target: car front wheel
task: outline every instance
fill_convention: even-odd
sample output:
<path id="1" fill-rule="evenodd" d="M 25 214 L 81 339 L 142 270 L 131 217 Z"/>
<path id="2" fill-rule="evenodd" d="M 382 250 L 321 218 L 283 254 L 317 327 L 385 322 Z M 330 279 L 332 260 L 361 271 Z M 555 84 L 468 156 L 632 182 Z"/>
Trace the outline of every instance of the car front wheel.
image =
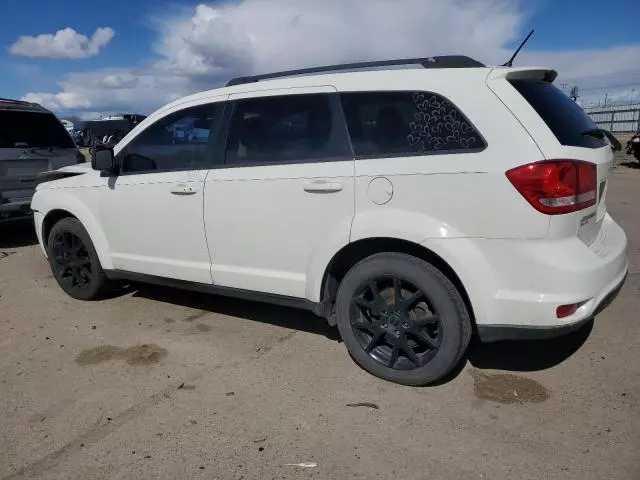
<path id="1" fill-rule="evenodd" d="M 49 261 L 53 274 L 61 288 L 71 297 L 82 300 L 92 300 L 101 298 L 107 292 L 109 284 L 99 261 L 98 256 L 88 233 L 79 220 L 69 217 L 58 221 L 52 228 L 48 238 L 47 248 Z"/>
<path id="2" fill-rule="evenodd" d="M 471 336 L 471 321 L 462 297 L 456 288 L 446 276 L 432 265 L 413 256 L 395 253 L 380 253 L 362 260 L 349 271 L 341 283 L 336 300 L 337 322 L 341 336 L 351 356 L 363 368 L 374 375 L 393 382 L 408 385 L 427 385 L 442 379 L 454 369 L 465 352 Z"/>

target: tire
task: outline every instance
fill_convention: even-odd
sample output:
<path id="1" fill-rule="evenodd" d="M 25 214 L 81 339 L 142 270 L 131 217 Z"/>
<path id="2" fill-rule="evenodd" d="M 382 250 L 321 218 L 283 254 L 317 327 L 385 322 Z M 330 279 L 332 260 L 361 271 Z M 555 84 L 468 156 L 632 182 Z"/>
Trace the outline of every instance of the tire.
<path id="1" fill-rule="evenodd" d="M 446 276 L 431 264 L 410 255 L 395 253 L 379 253 L 364 259 L 350 269 L 339 286 L 336 303 L 337 326 L 348 351 L 356 363 L 375 376 L 396 383 L 413 386 L 432 384 L 446 377 L 458 364 L 466 351 L 472 332 L 470 317 L 461 294 Z M 374 296 L 373 289 L 379 292 Z"/>
<path id="2" fill-rule="evenodd" d="M 634 157 L 638 160 L 640 161 L 640 147 L 635 147 L 633 153 Z"/>
<path id="3" fill-rule="evenodd" d="M 109 290 L 109 282 L 100 264 L 98 256 L 89 235 L 80 221 L 75 218 L 68 217 L 60 220 L 52 228 L 49 234 L 47 245 L 48 258 L 53 274 L 62 290 L 73 298 L 81 300 L 94 300 L 102 298 Z"/>

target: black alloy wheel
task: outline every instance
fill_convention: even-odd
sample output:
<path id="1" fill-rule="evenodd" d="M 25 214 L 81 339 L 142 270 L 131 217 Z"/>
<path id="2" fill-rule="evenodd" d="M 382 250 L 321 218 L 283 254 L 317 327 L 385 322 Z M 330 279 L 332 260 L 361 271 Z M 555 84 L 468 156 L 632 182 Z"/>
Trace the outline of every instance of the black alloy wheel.
<path id="1" fill-rule="evenodd" d="M 49 261 L 52 271 L 59 285 L 69 296 L 81 300 L 92 300 L 103 298 L 110 288 L 110 284 L 102 268 L 95 248 L 87 231 L 79 220 L 71 217 L 67 217 L 60 220 L 54 225 L 49 233 L 47 241 L 47 249 Z"/>
<path id="2" fill-rule="evenodd" d="M 352 266 L 340 282 L 335 303 L 336 321 L 340 334 L 349 353 L 355 362 L 371 374 L 389 381 L 406 385 L 423 385 L 432 384 L 446 377 L 459 363 L 466 351 L 472 332 L 470 316 L 462 296 L 454 284 L 439 269 L 422 259 L 407 254 L 392 252 L 381 252 L 368 257 Z"/>
<path id="3" fill-rule="evenodd" d="M 53 239 L 51 252 L 52 256 L 52 267 L 55 268 L 56 277 L 60 283 L 69 288 L 80 289 L 85 289 L 89 287 L 92 277 L 92 260 L 87 247 L 78 235 L 70 231 L 59 231 Z"/>
<path id="4" fill-rule="evenodd" d="M 438 353 L 442 340 L 439 315 L 429 300 L 428 295 L 410 281 L 394 275 L 375 278 L 371 279 L 359 288 L 353 298 L 350 318 L 353 331 L 361 346 L 369 356 L 386 367 L 401 370 L 411 370 L 426 365 Z"/>

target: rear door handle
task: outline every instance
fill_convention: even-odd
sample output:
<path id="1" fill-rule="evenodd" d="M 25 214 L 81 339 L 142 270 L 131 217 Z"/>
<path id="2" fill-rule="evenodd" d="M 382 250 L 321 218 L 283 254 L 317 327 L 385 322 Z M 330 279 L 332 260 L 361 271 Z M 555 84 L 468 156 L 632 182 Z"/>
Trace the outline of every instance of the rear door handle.
<path id="1" fill-rule="evenodd" d="M 308 183 L 304 186 L 304 191 L 311 193 L 332 193 L 341 191 L 343 189 L 343 185 L 339 182 L 322 180 L 315 180 Z"/>
<path id="2" fill-rule="evenodd" d="M 197 193 L 197 189 L 194 187 L 190 185 L 183 184 L 180 184 L 176 185 L 170 190 L 171 194 L 182 196 L 184 196 L 193 195 Z"/>

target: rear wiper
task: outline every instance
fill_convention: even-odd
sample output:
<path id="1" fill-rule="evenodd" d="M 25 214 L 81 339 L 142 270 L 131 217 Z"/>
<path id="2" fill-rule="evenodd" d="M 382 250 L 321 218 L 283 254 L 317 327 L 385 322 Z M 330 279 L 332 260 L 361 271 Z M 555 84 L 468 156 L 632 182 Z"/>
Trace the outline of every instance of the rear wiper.
<path id="1" fill-rule="evenodd" d="M 622 147 L 620 141 L 609 131 L 604 129 L 598 128 L 594 128 L 596 129 L 591 129 L 581 133 L 581 135 L 586 136 L 593 136 L 601 139 L 604 135 L 608 139 L 611 144 L 614 151 L 620 151 Z"/>

